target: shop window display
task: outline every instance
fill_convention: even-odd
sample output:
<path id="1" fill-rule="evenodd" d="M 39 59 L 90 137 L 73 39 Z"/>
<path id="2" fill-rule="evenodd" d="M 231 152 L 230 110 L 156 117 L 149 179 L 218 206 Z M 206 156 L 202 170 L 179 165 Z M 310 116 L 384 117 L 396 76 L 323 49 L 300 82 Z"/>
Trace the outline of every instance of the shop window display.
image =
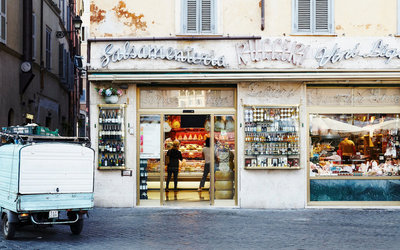
<path id="1" fill-rule="evenodd" d="M 399 114 L 310 114 L 310 176 L 365 176 L 369 177 L 382 176 L 400 176 L 399 156 L 400 144 L 400 123 Z"/>
<path id="2" fill-rule="evenodd" d="M 126 169 L 125 162 L 125 142 L 124 138 L 125 136 L 124 113 L 124 105 L 110 105 L 107 104 L 103 105 L 99 105 L 98 126 L 98 170 L 122 170 Z"/>
<path id="3" fill-rule="evenodd" d="M 299 132 L 299 111 L 297 106 L 287 106 L 285 107 L 247 107 L 245 110 L 245 169 L 299 169 Z"/>

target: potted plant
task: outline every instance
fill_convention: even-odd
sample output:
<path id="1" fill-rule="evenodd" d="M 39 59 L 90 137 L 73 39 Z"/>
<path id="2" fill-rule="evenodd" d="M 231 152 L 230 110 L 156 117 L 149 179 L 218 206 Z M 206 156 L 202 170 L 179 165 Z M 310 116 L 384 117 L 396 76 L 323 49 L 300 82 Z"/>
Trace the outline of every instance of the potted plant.
<path id="1" fill-rule="evenodd" d="M 119 96 L 122 96 L 122 92 L 123 93 L 121 89 L 118 89 L 110 87 L 108 88 L 95 88 L 99 95 L 103 96 L 106 103 L 109 104 L 114 104 L 118 102 Z"/>

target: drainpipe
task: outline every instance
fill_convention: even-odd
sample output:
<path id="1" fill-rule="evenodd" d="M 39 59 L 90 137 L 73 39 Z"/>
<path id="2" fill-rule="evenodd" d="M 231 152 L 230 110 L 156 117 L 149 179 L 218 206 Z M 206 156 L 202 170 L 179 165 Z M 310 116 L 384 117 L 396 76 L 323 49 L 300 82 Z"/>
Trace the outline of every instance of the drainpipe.
<path id="1" fill-rule="evenodd" d="M 43 13 L 44 15 L 43 10 L 44 0 L 41 0 L 40 19 L 40 57 L 40 89 L 42 90 L 44 87 L 44 69 L 43 52 Z"/>
<path id="2" fill-rule="evenodd" d="M 261 30 L 263 31 L 265 27 L 265 0 L 261 0 Z"/>

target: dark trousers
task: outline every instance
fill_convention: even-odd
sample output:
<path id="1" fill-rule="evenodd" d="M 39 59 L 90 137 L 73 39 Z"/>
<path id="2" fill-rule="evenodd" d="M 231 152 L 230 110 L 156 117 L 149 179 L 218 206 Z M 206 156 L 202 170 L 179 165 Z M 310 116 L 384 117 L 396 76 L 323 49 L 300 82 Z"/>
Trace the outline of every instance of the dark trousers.
<path id="1" fill-rule="evenodd" d="M 167 179 L 166 185 L 166 189 L 169 189 L 169 183 L 171 179 L 173 173 L 174 175 L 174 189 L 177 189 L 178 178 L 178 174 L 179 170 L 168 170 Z"/>
<path id="2" fill-rule="evenodd" d="M 206 179 L 210 171 L 210 163 L 206 163 L 204 167 L 204 170 L 202 178 L 200 182 L 200 186 L 199 186 L 200 188 L 204 187 Z"/>

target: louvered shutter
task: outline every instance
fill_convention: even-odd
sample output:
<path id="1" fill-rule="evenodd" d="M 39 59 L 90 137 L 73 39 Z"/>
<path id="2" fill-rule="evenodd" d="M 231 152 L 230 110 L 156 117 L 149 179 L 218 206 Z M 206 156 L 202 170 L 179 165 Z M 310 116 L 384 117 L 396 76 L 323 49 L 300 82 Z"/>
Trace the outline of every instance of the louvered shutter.
<path id="1" fill-rule="evenodd" d="M 198 25 L 198 0 L 186 0 L 186 33 L 197 33 L 199 32 Z"/>
<path id="2" fill-rule="evenodd" d="M 216 24 L 215 11 L 215 0 L 183 0 L 183 6 L 182 4 L 183 11 L 183 15 L 182 22 L 183 20 L 183 25 L 182 29 L 184 33 L 194 34 L 211 33 L 215 33 L 216 27 L 215 22 Z"/>
<path id="3" fill-rule="evenodd" d="M 213 29 L 212 28 L 212 1 L 210 0 L 201 0 L 201 33 L 211 33 Z"/>
<path id="4" fill-rule="evenodd" d="M 329 0 L 315 0 L 315 31 L 318 32 L 329 32 Z"/>
<path id="5" fill-rule="evenodd" d="M 7 18 L 6 11 L 6 0 L 0 0 L 0 40 L 1 42 L 5 42 L 6 40 L 6 16 Z"/>
<path id="6" fill-rule="evenodd" d="M 58 61 L 59 63 L 59 77 L 61 81 L 64 77 L 64 45 L 60 43 L 59 45 L 59 49 L 58 53 L 59 59 L 58 57 L 59 61 Z"/>
<path id="7" fill-rule="evenodd" d="M 67 71 L 65 70 L 67 70 L 68 56 L 66 49 L 65 48 L 63 52 L 64 60 L 64 67 L 63 65 L 64 69 L 64 73 L 63 78 L 66 80 Z"/>
<path id="8" fill-rule="evenodd" d="M 297 22 L 298 28 L 297 26 L 297 31 L 304 32 L 311 32 L 311 0 L 296 0 L 298 1 L 297 12 Z"/>
<path id="9" fill-rule="evenodd" d="M 75 80 L 74 73 L 74 64 L 72 60 L 70 60 L 69 65 L 70 65 L 69 70 L 69 82 L 68 86 L 70 92 L 71 91 L 74 89 L 74 78 Z"/>
<path id="10" fill-rule="evenodd" d="M 70 81 L 70 68 L 71 66 L 69 52 L 67 51 L 65 51 L 66 58 L 65 67 L 65 79 L 64 83 L 67 88 L 69 87 Z"/>

